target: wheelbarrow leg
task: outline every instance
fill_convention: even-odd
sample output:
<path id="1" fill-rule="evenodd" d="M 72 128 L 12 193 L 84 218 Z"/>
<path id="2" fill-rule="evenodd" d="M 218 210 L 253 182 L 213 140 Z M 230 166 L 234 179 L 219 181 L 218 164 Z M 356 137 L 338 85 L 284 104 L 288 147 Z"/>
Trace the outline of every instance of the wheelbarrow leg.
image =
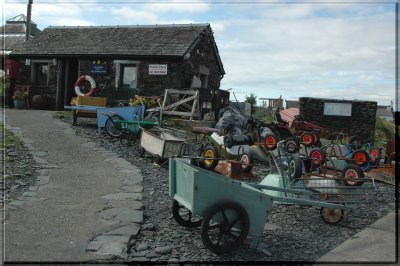
<path id="1" fill-rule="evenodd" d="M 72 109 L 73 121 L 73 125 L 76 125 L 77 123 L 77 111 L 75 108 L 73 111 Z"/>

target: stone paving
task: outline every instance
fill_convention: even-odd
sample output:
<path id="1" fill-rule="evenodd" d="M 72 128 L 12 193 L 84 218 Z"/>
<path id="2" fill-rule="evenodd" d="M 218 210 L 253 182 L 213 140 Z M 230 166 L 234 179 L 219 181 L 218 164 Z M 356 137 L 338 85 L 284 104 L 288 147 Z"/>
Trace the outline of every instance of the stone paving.
<path id="1" fill-rule="evenodd" d="M 97 143 L 85 140 L 86 142 L 81 145 L 83 149 L 90 150 L 94 153 L 99 154 L 104 161 L 110 163 L 113 167 L 116 175 L 123 177 L 119 190 L 108 194 L 104 194 L 101 198 L 101 202 L 104 202 L 104 206 L 97 214 L 97 221 L 95 230 L 95 236 L 87 240 L 87 247 L 83 252 L 87 253 L 89 260 L 99 261 L 112 259 L 115 260 L 126 260 L 128 255 L 127 252 L 139 231 L 140 227 L 143 222 L 143 211 L 142 196 L 143 188 L 142 183 L 143 179 L 141 170 L 122 158 L 110 151 L 101 147 Z M 16 213 L 24 211 L 24 207 L 31 206 L 39 202 L 43 204 L 51 204 L 48 198 L 43 196 L 42 190 L 47 189 L 56 169 L 60 168 L 60 166 L 51 162 L 46 158 L 48 154 L 39 147 L 32 138 L 27 138 L 24 134 L 24 130 L 19 127 L 13 127 L 6 122 L 6 127 L 21 139 L 32 155 L 36 164 L 40 165 L 40 168 L 36 170 L 37 178 L 36 183 L 31 185 L 19 198 L 6 203 L 6 212 L 12 215 Z M 76 135 L 74 130 L 68 125 L 61 121 L 53 120 L 59 126 L 63 127 L 63 133 L 67 135 Z M 7 251 L 12 249 L 7 246 L 10 239 L 6 234 L 6 249 L 5 253 L 7 262 Z M 65 257 L 68 262 L 71 258 Z"/>

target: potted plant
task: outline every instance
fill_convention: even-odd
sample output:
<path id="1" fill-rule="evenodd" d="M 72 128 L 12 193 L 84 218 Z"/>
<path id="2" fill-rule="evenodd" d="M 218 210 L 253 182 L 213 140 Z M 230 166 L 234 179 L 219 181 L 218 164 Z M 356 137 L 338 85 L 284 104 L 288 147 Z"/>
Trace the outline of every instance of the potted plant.
<path id="1" fill-rule="evenodd" d="M 28 95 L 28 93 L 22 89 L 20 88 L 16 90 L 12 98 L 13 98 L 14 102 L 14 105 L 16 109 L 25 109 L 26 102 Z"/>

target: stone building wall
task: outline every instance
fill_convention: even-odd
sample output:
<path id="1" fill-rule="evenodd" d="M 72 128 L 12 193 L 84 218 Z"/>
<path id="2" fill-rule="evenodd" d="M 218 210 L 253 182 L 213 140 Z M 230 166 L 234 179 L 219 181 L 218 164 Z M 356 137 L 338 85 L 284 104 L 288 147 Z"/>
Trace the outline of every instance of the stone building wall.
<path id="1" fill-rule="evenodd" d="M 377 102 L 371 101 L 363 101 L 353 100 L 355 101 L 318 98 L 301 97 L 299 98 L 300 110 L 300 114 L 304 116 L 304 120 L 315 124 L 327 129 L 335 131 L 341 131 L 350 136 L 359 135 L 364 143 L 374 143 L 375 126 L 377 106 Z M 351 116 L 335 115 L 324 115 L 324 109 L 325 103 L 346 103 L 351 104 Z"/>
<path id="2" fill-rule="evenodd" d="M 143 58 L 139 60 L 125 58 L 122 60 L 130 60 L 139 61 L 138 68 L 138 76 L 137 87 L 140 91 L 142 95 L 149 96 L 161 96 L 166 88 L 181 89 L 190 88 L 192 83 L 193 75 L 200 76 L 200 66 L 204 66 L 209 69 L 208 88 L 219 90 L 222 75 L 218 67 L 218 63 L 214 52 L 208 38 L 203 38 L 191 53 L 189 59 L 159 59 Z M 116 66 L 113 60 L 100 60 L 101 63 L 107 63 L 107 74 L 90 74 L 90 64 L 99 60 L 99 58 L 79 60 L 79 75 L 89 75 L 93 77 L 96 82 L 98 89 L 107 86 L 115 89 Z M 149 75 L 149 64 L 163 64 L 167 65 L 167 75 Z"/>

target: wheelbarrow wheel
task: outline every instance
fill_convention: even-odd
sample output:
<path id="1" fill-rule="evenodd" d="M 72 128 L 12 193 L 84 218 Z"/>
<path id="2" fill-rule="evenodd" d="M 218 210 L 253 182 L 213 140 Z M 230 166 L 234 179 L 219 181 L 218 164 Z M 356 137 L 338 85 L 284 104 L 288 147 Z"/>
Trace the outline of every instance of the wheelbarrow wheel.
<path id="1" fill-rule="evenodd" d="M 129 133 L 123 133 L 120 137 L 120 141 L 121 145 L 125 146 L 129 146 L 132 142 L 133 139 L 134 141 L 134 135 Z"/>
<path id="2" fill-rule="evenodd" d="M 379 147 L 372 147 L 369 153 L 370 161 L 370 167 L 377 167 L 379 165 L 381 156 Z"/>
<path id="3" fill-rule="evenodd" d="M 309 132 L 305 132 L 300 135 L 300 141 L 305 144 L 304 145 L 308 146 L 312 146 L 313 145 L 315 140 L 314 133 Z"/>
<path id="4" fill-rule="evenodd" d="M 153 155 L 152 160 L 152 162 L 156 164 L 160 164 L 162 159 L 161 158 L 159 155 Z"/>
<path id="5" fill-rule="evenodd" d="M 138 157 L 143 157 L 145 152 L 145 149 L 144 148 L 140 146 L 137 151 L 137 154 L 140 156 Z"/>
<path id="6" fill-rule="evenodd" d="M 311 150 L 309 154 L 309 158 L 311 159 L 311 164 L 314 166 L 319 166 L 324 164 L 326 157 L 325 153 L 322 149 L 318 148 L 315 148 Z"/>
<path id="7" fill-rule="evenodd" d="M 285 145 L 285 149 L 286 147 L 287 152 L 292 153 L 297 153 L 298 151 L 299 146 L 298 143 L 294 137 L 289 137 L 291 138 L 286 139 L 284 143 Z"/>
<path id="8" fill-rule="evenodd" d="M 186 208 L 177 201 L 173 199 L 172 209 L 172 213 L 174 218 L 179 225 L 189 228 L 195 228 L 200 226 L 202 222 L 203 219 L 201 217 L 194 215 L 193 214 L 190 210 Z"/>
<path id="9" fill-rule="evenodd" d="M 252 160 L 249 154 L 247 153 L 243 153 L 240 158 L 240 161 L 243 173 L 249 173 L 252 169 L 253 166 L 250 164 L 252 164 Z"/>
<path id="10" fill-rule="evenodd" d="M 299 156 L 298 154 L 291 154 L 290 158 L 289 156 L 288 167 L 288 174 L 291 180 L 300 178 L 302 175 L 302 160 Z"/>
<path id="11" fill-rule="evenodd" d="M 360 166 L 364 166 L 368 163 L 370 159 L 369 154 L 364 150 L 360 149 L 353 152 L 352 158 L 356 164 Z"/>
<path id="12" fill-rule="evenodd" d="M 360 186 L 364 183 L 361 181 L 357 181 L 357 179 L 359 179 L 364 178 L 364 174 L 360 166 L 359 166 L 355 164 L 350 164 L 344 168 L 342 172 L 342 178 L 345 180 L 346 184 L 346 185 L 353 186 Z"/>
<path id="13" fill-rule="evenodd" d="M 217 165 L 218 164 L 218 160 L 214 159 L 206 159 L 209 158 L 218 158 L 219 154 L 218 155 L 218 151 L 213 145 L 209 144 L 207 145 L 206 145 L 202 152 L 201 157 L 205 158 L 201 160 L 201 167 L 207 170 L 208 170 L 212 171 Z"/>
<path id="14" fill-rule="evenodd" d="M 320 212 L 320 216 L 323 221 L 328 224 L 333 225 L 334 225 L 338 223 L 343 219 L 344 215 L 344 210 L 340 209 L 336 209 L 332 208 L 321 207 Z"/>
<path id="15" fill-rule="evenodd" d="M 245 209 L 239 204 L 232 202 L 226 202 L 215 205 L 208 210 L 202 222 L 200 230 L 202 241 L 205 247 L 217 254 L 220 254 L 234 251 L 245 241 L 249 231 L 250 222 L 249 221 L 249 217 Z"/>
<path id="16" fill-rule="evenodd" d="M 110 135 L 109 136 L 116 138 L 121 136 L 123 132 L 118 128 L 117 127 L 114 121 L 114 120 L 118 120 L 122 119 L 117 115 L 114 115 L 112 116 L 111 116 L 106 120 L 105 125 L 106 132 Z"/>

